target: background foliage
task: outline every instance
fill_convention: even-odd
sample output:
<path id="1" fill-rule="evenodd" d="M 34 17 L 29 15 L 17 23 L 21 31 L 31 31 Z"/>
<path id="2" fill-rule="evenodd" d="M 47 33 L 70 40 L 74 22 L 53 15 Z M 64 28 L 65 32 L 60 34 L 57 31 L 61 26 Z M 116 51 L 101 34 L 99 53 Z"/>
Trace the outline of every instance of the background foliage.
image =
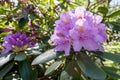
<path id="1" fill-rule="evenodd" d="M 24 33 L 28 36 L 30 37 L 31 41 L 38 43 L 38 46 L 33 47 L 26 50 L 25 51 L 18 54 L 11 52 L 8 54 L 4 55 L 0 55 L 0 79 L 5 80 L 19 79 L 28 80 L 82 80 L 119 80 L 120 78 L 120 24 L 120 12 L 119 8 L 120 6 L 118 5 L 111 6 L 111 5 L 114 0 L 60 0 L 9 0 L 0 0 L 0 51 L 4 48 L 2 47 L 3 39 L 7 34 L 18 32 Z M 97 52 L 93 52 L 85 51 L 86 54 L 73 54 L 67 57 L 62 53 L 64 52 L 58 53 L 54 52 L 53 48 L 54 48 L 50 40 L 50 36 L 52 35 L 55 25 L 54 27 L 55 20 L 59 19 L 60 13 L 63 12 L 67 11 L 70 9 L 74 9 L 78 6 L 83 6 L 88 10 L 103 17 L 103 21 L 102 22 L 106 24 L 106 31 L 108 35 L 108 39 L 106 43 L 104 44 L 103 45 L 105 49 L 105 53 Z"/>

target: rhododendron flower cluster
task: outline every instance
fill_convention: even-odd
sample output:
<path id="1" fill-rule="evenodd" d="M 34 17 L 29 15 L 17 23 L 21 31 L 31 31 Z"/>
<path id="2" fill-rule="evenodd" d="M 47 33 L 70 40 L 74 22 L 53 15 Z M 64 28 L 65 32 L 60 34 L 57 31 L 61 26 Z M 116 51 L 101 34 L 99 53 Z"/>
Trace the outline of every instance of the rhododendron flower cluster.
<path id="1" fill-rule="evenodd" d="M 30 43 L 30 39 L 24 34 L 22 34 L 18 32 L 14 33 L 16 34 L 8 34 L 4 39 L 4 43 L 1 45 L 5 48 L 4 49 L 2 52 L 3 54 L 7 53 L 12 50 L 12 51 L 17 52 L 25 50 L 28 46 L 29 48 Z"/>
<path id="2" fill-rule="evenodd" d="M 94 51 L 98 50 L 100 51 L 104 51 L 103 46 L 102 48 L 101 43 L 105 42 L 107 38 L 107 36 L 105 32 L 105 26 L 102 22 L 101 24 L 102 18 L 102 17 L 98 15 L 91 13 L 93 12 L 87 11 L 85 11 L 87 10 L 81 7 L 78 7 L 74 10 L 69 10 L 71 11 L 61 13 L 60 18 L 60 19 L 55 22 L 55 27 L 56 25 L 54 32 L 54 33 L 51 37 L 51 39 L 56 46 L 55 49 L 57 51 L 65 51 L 65 54 L 68 55 L 70 54 L 70 50 L 72 46 L 75 52 L 77 52 L 81 50 L 83 48 L 90 51 Z"/>

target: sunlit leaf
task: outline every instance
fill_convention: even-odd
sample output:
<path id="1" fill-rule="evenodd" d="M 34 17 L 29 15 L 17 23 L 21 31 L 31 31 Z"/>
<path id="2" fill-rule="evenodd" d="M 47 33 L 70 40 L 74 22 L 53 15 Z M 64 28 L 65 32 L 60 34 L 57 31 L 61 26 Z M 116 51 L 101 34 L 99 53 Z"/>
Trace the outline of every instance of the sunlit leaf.
<path id="1" fill-rule="evenodd" d="M 10 54 L 4 55 L 0 55 L 0 68 L 2 66 L 14 58 L 15 54 L 11 53 Z"/>
<path id="2" fill-rule="evenodd" d="M 32 65 L 34 65 L 44 63 L 56 58 L 56 56 L 57 58 L 60 54 L 54 51 L 54 49 L 50 49 L 52 50 L 49 50 L 43 53 L 37 57 L 33 60 Z"/>
<path id="3" fill-rule="evenodd" d="M 45 75 L 49 74 L 56 70 L 61 64 L 63 60 L 58 60 L 60 61 L 57 61 L 54 63 L 49 67 L 48 68 L 45 73 Z"/>
<path id="4" fill-rule="evenodd" d="M 120 10 L 116 11 L 106 17 L 111 18 L 112 18 L 120 15 Z"/>

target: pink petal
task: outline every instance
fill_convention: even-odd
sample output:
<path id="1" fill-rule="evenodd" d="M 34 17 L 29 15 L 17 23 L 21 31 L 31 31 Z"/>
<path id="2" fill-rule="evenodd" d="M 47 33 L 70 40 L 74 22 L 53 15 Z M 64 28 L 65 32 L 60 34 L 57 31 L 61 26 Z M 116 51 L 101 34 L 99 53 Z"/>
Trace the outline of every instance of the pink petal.
<path id="1" fill-rule="evenodd" d="M 75 15 L 79 18 L 83 18 L 85 13 L 85 8 L 79 7 L 78 6 L 75 10 Z"/>
<path id="2" fill-rule="evenodd" d="M 65 50 L 65 54 L 67 57 L 70 53 L 70 43 L 67 43 Z"/>
<path id="3" fill-rule="evenodd" d="M 98 43 L 91 39 L 86 39 L 88 40 L 84 40 L 83 43 L 83 47 L 88 50 L 95 50 L 99 48 L 99 47 Z"/>
<path id="4" fill-rule="evenodd" d="M 61 44 L 56 46 L 55 49 L 55 51 L 65 51 L 66 56 L 68 56 L 70 53 L 70 43 L 64 43 L 66 44 Z"/>
<path id="5" fill-rule="evenodd" d="M 95 40 L 101 43 L 105 41 L 106 39 L 105 38 L 98 34 L 97 36 L 96 34 Z"/>
<path id="6" fill-rule="evenodd" d="M 80 51 L 82 47 L 82 45 L 81 41 L 76 40 L 76 41 L 73 42 L 73 45 L 74 51 Z"/>

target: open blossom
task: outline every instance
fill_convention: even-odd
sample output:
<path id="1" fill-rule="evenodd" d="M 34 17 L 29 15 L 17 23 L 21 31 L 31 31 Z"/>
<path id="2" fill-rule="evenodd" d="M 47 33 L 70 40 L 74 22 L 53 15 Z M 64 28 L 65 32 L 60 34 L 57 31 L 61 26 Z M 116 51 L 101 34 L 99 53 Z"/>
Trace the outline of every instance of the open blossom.
<path id="1" fill-rule="evenodd" d="M 69 39 L 70 37 L 69 36 L 69 32 L 72 28 L 74 25 L 73 20 L 72 22 L 71 15 L 69 13 L 65 12 L 60 15 L 60 20 L 57 20 L 55 23 L 56 25 L 54 33 L 51 38 L 52 40 L 55 44 L 56 45 L 57 45 L 55 49 L 57 51 L 65 51 L 66 55 L 69 55 L 70 47 L 71 40 Z"/>
<path id="2" fill-rule="evenodd" d="M 5 54 L 12 50 L 12 51 L 17 52 L 25 50 L 30 44 L 30 39 L 24 34 L 22 34 L 18 32 L 14 33 L 16 34 L 8 34 L 4 39 L 4 43 L 1 45 L 4 47 L 4 51 L 3 49 L 2 53 Z"/>
<path id="3" fill-rule="evenodd" d="M 94 51 L 98 50 L 100 51 L 104 51 L 103 46 L 102 48 L 101 44 L 106 41 L 107 37 L 106 33 L 105 32 L 105 26 L 102 22 L 102 17 L 98 15 L 94 14 L 89 11 L 85 11 L 87 10 L 81 7 L 77 7 L 75 10 L 61 13 L 60 18 L 60 19 L 55 22 L 56 27 L 55 28 L 54 33 L 51 38 L 51 39 L 56 46 L 55 50 L 58 51 L 65 51 L 65 54 L 68 55 L 70 54 L 70 48 L 73 47 L 74 51 L 79 51 L 83 48 L 90 51 Z"/>

